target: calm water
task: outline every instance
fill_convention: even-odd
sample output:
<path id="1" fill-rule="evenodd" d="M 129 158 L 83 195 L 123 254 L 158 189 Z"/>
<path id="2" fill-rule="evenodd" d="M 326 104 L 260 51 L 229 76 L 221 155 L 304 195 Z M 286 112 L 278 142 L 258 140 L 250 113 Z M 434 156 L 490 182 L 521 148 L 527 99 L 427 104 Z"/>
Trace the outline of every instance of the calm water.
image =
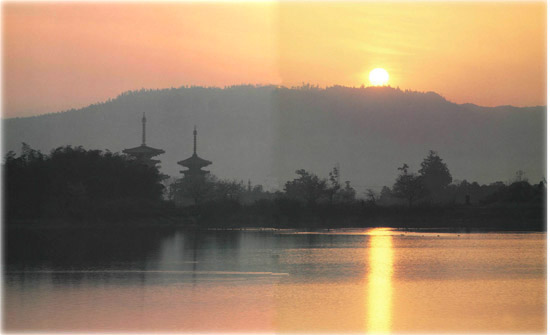
<path id="1" fill-rule="evenodd" d="M 487 233 L 481 234 L 409 233 L 381 229 L 300 233 L 290 231 L 217 231 L 197 233 L 170 231 L 166 232 L 34 231 L 9 233 L 7 266 L 4 273 L 4 326 L 7 331 L 121 331 L 234 332 L 238 331 L 273 332 L 354 333 L 377 332 L 544 332 L 546 328 L 546 233 Z"/>

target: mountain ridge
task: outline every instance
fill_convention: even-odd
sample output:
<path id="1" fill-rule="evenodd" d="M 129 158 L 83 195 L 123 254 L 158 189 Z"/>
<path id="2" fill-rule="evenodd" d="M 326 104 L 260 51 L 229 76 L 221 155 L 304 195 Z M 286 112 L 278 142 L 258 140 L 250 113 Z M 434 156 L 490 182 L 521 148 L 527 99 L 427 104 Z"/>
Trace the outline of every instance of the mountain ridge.
<path id="1" fill-rule="evenodd" d="M 78 108 L 71 108 L 64 110 L 34 115 L 10 117 L 6 118 L 2 117 L 3 120 L 24 119 L 39 117 L 71 112 L 80 111 L 96 105 L 104 105 L 125 95 L 143 92 L 154 92 L 172 90 L 178 90 L 184 88 L 192 88 L 194 87 L 210 89 L 224 89 L 238 87 L 265 87 L 277 89 L 300 89 L 300 86 L 294 87 L 289 87 L 278 85 L 260 85 L 244 84 L 242 85 L 234 85 L 222 87 L 214 86 L 181 86 L 177 88 L 172 87 L 170 88 L 148 89 L 142 88 L 143 89 L 128 90 L 121 93 L 114 98 L 110 98 L 106 100 L 90 104 L 86 106 Z M 472 103 L 457 103 L 449 100 L 440 94 L 434 91 L 429 91 L 403 90 L 398 87 L 385 86 L 381 87 L 370 86 L 366 87 L 356 87 L 336 85 L 334 86 L 328 86 L 324 88 L 320 88 L 316 86 L 310 86 L 314 89 L 323 90 L 334 88 L 361 89 L 373 89 L 388 88 L 405 93 L 412 93 L 436 96 L 447 102 L 460 106 L 487 109 L 513 108 L 518 109 L 547 107 L 544 105 L 521 106 L 509 105 L 485 106 Z"/>
<path id="2" fill-rule="evenodd" d="M 332 166 L 340 164 L 343 178 L 350 181 L 362 192 L 367 187 L 378 189 L 384 185 L 391 185 L 397 173 L 397 167 L 406 162 L 416 170 L 429 149 L 437 150 L 448 165 L 454 178 L 482 182 L 511 179 L 516 170 L 524 170 L 534 181 L 544 177 L 544 151 L 546 106 L 522 107 L 506 106 L 488 107 L 450 102 L 436 92 L 421 92 L 389 87 L 359 87 L 332 86 L 324 88 L 308 85 L 292 88 L 270 85 L 236 85 L 223 88 L 216 87 L 186 86 L 176 88 L 127 91 L 114 98 L 82 108 L 34 116 L 4 119 L 5 150 L 18 150 L 22 141 L 44 152 L 61 145 L 81 145 L 85 147 L 119 151 L 139 144 L 141 137 L 141 114 L 147 113 L 147 143 L 165 150 L 166 154 L 159 156 L 163 172 L 173 176 L 179 175 L 176 162 L 189 156 L 192 148 L 192 126 L 197 125 L 199 130 L 198 151 L 201 156 L 213 161 L 212 172 L 221 177 L 248 180 L 276 188 L 292 177 L 295 169 L 306 168 L 325 177 Z"/>

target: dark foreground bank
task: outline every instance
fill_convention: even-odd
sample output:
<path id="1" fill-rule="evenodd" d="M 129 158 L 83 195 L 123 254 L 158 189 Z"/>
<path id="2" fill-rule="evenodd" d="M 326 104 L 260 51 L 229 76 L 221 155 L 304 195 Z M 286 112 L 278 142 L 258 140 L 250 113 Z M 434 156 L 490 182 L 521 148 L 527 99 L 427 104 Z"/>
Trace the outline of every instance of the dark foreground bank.
<path id="1" fill-rule="evenodd" d="M 153 207 L 144 207 L 140 209 L 114 208 L 110 211 L 59 219 L 47 218 L 31 220 L 8 219 L 5 224 L 9 228 L 29 228 L 36 227 L 53 228 L 84 227 L 117 228 L 132 229 L 136 227 L 171 227 L 191 229 L 258 228 L 291 229 L 321 229 L 387 227 L 408 229 L 441 228 L 464 232 L 485 231 L 546 231 L 546 208 L 538 205 L 523 204 L 500 206 L 424 206 L 410 208 L 402 206 L 370 206 L 364 203 L 323 205 L 312 207 L 302 206 L 298 203 L 288 201 L 274 202 L 259 202 L 248 205 L 243 205 L 237 202 L 226 201 L 182 208 L 177 208 L 169 204 Z"/>

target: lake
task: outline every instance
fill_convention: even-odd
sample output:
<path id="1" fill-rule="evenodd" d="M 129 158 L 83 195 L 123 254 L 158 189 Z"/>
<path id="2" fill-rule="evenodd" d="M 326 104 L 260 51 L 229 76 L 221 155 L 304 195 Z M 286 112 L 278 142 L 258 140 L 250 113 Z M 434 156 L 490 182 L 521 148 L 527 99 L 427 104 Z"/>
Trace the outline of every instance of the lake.
<path id="1" fill-rule="evenodd" d="M 546 233 L 482 233 L 406 232 L 384 228 L 299 232 L 291 230 L 255 231 L 188 231 L 143 229 L 123 231 L 92 229 L 55 230 L 17 229 L 8 231 L 7 258 L 4 270 L 4 329 L 11 332 L 42 331 L 209 332 L 363 333 L 367 332 L 426 333 L 546 332 Z"/>

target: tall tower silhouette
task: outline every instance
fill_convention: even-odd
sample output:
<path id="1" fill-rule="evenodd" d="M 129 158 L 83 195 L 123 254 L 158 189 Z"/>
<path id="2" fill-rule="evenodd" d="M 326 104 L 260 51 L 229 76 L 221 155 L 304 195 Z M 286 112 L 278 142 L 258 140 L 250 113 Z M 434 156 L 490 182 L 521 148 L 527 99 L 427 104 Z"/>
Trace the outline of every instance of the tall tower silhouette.
<path id="1" fill-rule="evenodd" d="M 165 153 L 165 150 L 153 148 L 146 145 L 146 118 L 145 113 L 143 113 L 142 122 L 142 143 L 140 146 L 128 149 L 124 149 L 123 153 L 127 154 L 133 157 L 138 161 L 148 166 L 152 167 L 156 167 L 156 164 L 161 161 L 152 159 L 152 157 Z"/>
<path id="2" fill-rule="evenodd" d="M 142 146 L 145 146 L 146 144 L 146 121 L 145 112 L 143 113 L 142 122 Z"/>
<path id="3" fill-rule="evenodd" d="M 212 162 L 201 158 L 197 155 L 197 130 L 195 125 L 193 133 L 193 152 L 192 156 L 184 160 L 178 162 L 177 164 L 187 168 L 187 170 L 179 171 L 184 174 L 184 178 L 192 178 L 203 177 L 210 172 L 201 169 L 213 163 Z"/>

